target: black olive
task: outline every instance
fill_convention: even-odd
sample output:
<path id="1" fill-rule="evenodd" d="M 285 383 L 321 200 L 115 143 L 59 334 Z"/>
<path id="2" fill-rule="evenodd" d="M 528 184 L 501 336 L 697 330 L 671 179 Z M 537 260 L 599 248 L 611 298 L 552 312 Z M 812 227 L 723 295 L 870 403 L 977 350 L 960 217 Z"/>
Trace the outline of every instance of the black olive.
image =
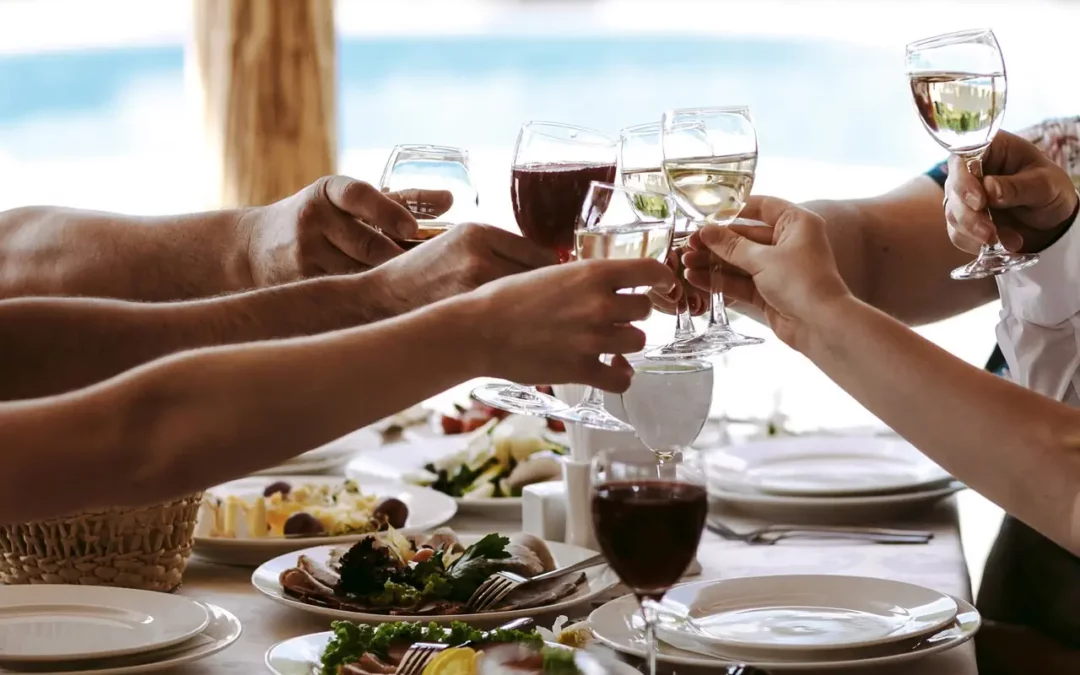
<path id="1" fill-rule="evenodd" d="M 286 521 L 283 530 L 286 536 L 308 535 L 306 536 L 322 534 L 325 530 L 321 522 L 311 514 L 304 512 L 293 513 Z"/>
<path id="2" fill-rule="evenodd" d="M 283 497 L 288 495 L 291 491 L 291 485 L 284 481 L 278 481 L 268 485 L 264 490 L 263 497 L 268 498 L 279 492 Z"/>
<path id="3" fill-rule="evenodd" d="M 373 517 L 377 522 L 381 522 L 390 527 L 397 529 L 404 527 L 408 518 L 409 510 L 406 504 L 398 499 L 389 497 L 380 501 L 376 506 L 373 512 Z"/>

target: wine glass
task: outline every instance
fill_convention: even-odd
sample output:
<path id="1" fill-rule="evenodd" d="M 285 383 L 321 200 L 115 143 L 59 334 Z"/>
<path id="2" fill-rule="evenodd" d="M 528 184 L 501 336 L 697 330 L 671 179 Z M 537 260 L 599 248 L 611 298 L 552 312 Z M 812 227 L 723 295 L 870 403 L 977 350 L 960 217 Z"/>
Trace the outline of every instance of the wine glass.
<path id="1" fill-rule="evenodd" d="M 659 261 L 665 258 L 670 247 L 675 210 L 674 200 L 669 195 L 593 181 L 585 199 L 575 235 L 575 247 L 577 260 L 651 258 Z M 607 411 L 604 405 L 603 391 L 588 386 L 582 400 L 573 407 L 552 412 L 549 416 L 559 420 L 611 431 L 631 432 L 635 429 Z M 634 288 L 619 291 L 643 293 L 649 288 Z"/>
<path id="2" fill-rule="evenodd" d="M 645 620 L 647 673 L 656 674 L 656 604 L 687 570 L 694 559 L 699 546 L 708 510 L 707 495 L 702 471 L 693 463 L 681 461 L 680 456 L 665 458 L 643 448 L 623 448 L 601 451 L 594 460 L 593 473 L 592 518 L 600 550 L 621 581 L 637 596 Z"/>
<path id="3" fill-rule="evenodd" d="M 1007 79 L 1004 61 L 995 34 L 990 30 L 968 30 L 925 39 L 906 45 L 906 69 L 915 106 L 924 127 L 939 145 L 962 159 L 973 176 L 982 180 L 982 158 L 1001 125 L 1007 100 Z M 1038 255 L 1031 253 L 1012 253 L 1003 247 L 995 235 L 993 243 L 983 245 L 978 256 L 973 262 L 953 270 L 950 277 L 957 280 L 980 279 L 1028 267 L 1038 262 Z"/>
<path id="4" fill-rule="evenodd" d="M 663 168 L 662 126 L 658 121 L 624 128 L 620 133 L 620 172 L 623 185 L 669 195 L 670 189 Z M 672 343 L 653 348 L 646 352 L 652 358 L 683 358 L 678 352 L 680 342 L 693 337 L 696 333 L 686 297 L 682 295 L 676 305 L 676 329 Z M 677 209 L 674 225 L 671 250 L 679 257 L 679 276 L 681 281 L 681 259 L 682 247 L 693 231 L 690 219 Z"/>
<path id="5" fill-rule="evenodd" d="M 397 242 L 402 248 L 409 249 L 444 232 L 457 223 L 475 220 L 478 204 L 478 193 L 472 182 L 469 166 L 468 153 L 462 149 L 445 146 L 413 144 L 396 145 L 391 152 L 378 185 L 382 191 L 438 190 L 448 192 L 451 198 L 450 204 L 425 203 L 415 200 L 416 195 L 407 193 L 406 206 L 418 220 L 418 232 L 414 238 Z"/>
<path id="6" fill-rule="evenodd" d="M 511 180 L 511 198 L 516 220 L 523 235 L 535 243 L 557 253 L 561 262 L 568 262 L 574 249 L 574 231 L 592 181 L 612 182 L 616 176 L 617 141 L 597 131 L 581 127 L 549 122 L 526 122 L 520 129 L 515 146 Z M 492 383 L 473 389 L 472 396 L 486 405 L 517 413 L 544 415 L 569 407 L 557 398 L 517 384 Z"/>
<path id="7" fill-rule="evenodd" d="M 622 403 L 626 418 L 643 444 L 661 457 L 670 457 L 687 450 L 699 435 L 707 422 L 712 405 L 714 388 L 714 368 L 708 360 L 659 361 L 647 359 L 637 359 L 630 362 L 635 371 L 630 388 L 622 394 Z"/>
<path id="8" fill-rule="evenodd" d="M 756 132 L 747 107 L 742 106 L 682 109 L 665 112 L 662 119 L 663 169 L 679 208 L 696 220 L 691 227 L 697 229 L 706 224 L 727 225 L 738 218 L 750 194 L 754 182 L 758 153 Z M 761 344 L 763 339 L 739 334 L 731 328 L 724 304 L 722 290 L 716 290 L 711 295 L 708 329 L 703 333 L 660 349 L 663 356 L 689 358 L 714 354 L 734 347 Z"/>

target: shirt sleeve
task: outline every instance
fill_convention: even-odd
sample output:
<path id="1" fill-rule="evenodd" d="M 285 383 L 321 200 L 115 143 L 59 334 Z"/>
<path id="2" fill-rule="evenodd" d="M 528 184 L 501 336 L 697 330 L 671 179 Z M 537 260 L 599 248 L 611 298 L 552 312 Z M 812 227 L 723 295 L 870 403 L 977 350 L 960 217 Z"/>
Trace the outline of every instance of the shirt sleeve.
<path id="1" fill-rule="evenodd" d="M 944 189 L 944 186 L 947 179 L 947 161 L 942 161 L 924 173 L 929 177 L 935 181 L 938 185 Z"/>

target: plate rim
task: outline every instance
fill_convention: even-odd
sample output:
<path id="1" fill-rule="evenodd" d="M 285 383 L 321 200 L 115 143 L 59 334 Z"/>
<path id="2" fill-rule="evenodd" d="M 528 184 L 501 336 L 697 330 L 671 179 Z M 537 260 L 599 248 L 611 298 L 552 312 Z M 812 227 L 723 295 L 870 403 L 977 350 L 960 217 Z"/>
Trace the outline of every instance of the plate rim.
<path id="1" fill-rule="evenodd" d="M 229 549 L 249 550 L 254 549 L 271 549 L 282 546 L 297 546 L 301 548 L 347 543 L 358 541 L 373 533 L 358 533 L 327 537 L 261 538 L 195 537 L 193 549 L 201 545 Z M 309 476 L 284 474 L 279 476 L 249 476 L 215 486 L 215 488 L 243 480 L 265 480 L 270 482 L 292 478 L 308 481 L 343 482 L 347 480 L 355 480 L 362 488 L 373 485 L 391 487 L 400 491 L 429 493 L 438 496 L 435 498 L 453 505 L 448 516 L 440 522 L 423 524 L 402 528 L 397 531 L 408 534 L 436 529 L 451 521 L 457 515 L 458 505 L 454 499 L 431 488 L 386 480 L 365 482 L 360 480 L 336 476 Z"/>
<path id="2" fill-rule="evenodd" d="M 957 596 L 948 594 L 957 604 L 959 610 L 953 624 L 962 627 L 967 623 L 961 623 L 961 617 L 970 617 L 971 629 L 954 638 L 917 650 L 908 650 L 893 654 L 857 659 L 813 662 L 803 661 L 788 661 L 774 662 L 749 660 L 751 665 L 777 672 L 834 669 L 870 668 L 914 661 L 954 649 L 972 640 L 982 627 L 983 618 L 973 604 Z M 746 659 L 734 657 L 723 659 L 681 650 L 691 656 L 657 654 L 657 661 L 677 665 L 701 668 L 711 668 L 732 663 L 746 663 Z M 603 644 L 619 653 L 641 658 L 645 651 L 618 643 L 611 639 L 603 636 L 593 628 L 593 617 L 610 605 L 637 601 L 631 593 L 614 599 L 592 611 L 587 620 L 595 638 Z"/>
<path id="3" fill-rule="evenodd" d="M 378 624 L 399 621 L 447 624 L 455 621 L 470 622 L 509 620 L 524 616 L 556 612 L 589 602 L 618 585 L 618 578 L 607 565 L 596 568 L 602 571 L 597 580 L 597 587 L 573 598 L 566 598 L 551 605 L 477 614 L 431 615 L 424 616 L 377 614 L 347 611 L 307 604 L 286 596 L 278 578 L 274 576 L 272 585 L 264 587 L 258 580 L 261 570 L 283 558 L 308 554 L 333 547 L 325 545 L 283 554 L 263 563 L 253 571 L 250 578 L 252 586 L 260 593 L 274 602 L 313 614 L 360 623 Z M 561 542 L 543 540 L 550 550 L 553 545 L 560 548 L 582 551 L 582 559 L 595 555 L 597 551 Z M 463 533 L 458 537 L 471 543 L 487 535 Z M 558 557 L 555 550 L 551 550 L 553 557 Z M 603 584 L 605 578 L 609 583 Z"/>
<path id="4" fill-rule="evenodd" d="M 800 580 L 813 584 L 828 578 L 828 583 L 841 583 L 839 579 L 854 582 L 903 586 L 938 595 L 953 602 L 953 610 L 947 619 L 942 620 L 918 630 L 900 635 L 891 634 L 880 638 L 851 643 L 825 645 L 803 644 L 796 645 L 786 644 L 765 645 L 760 642 L 743 641 L 735 639 L 729 640 L 710 635 L 698 635 L 702 640 L 718 646 L 743 650 L 785 652 L 825 652 L 881 646 L 913 639 L 939 632 L 955 622 L 961 608 L 953 596 L 924 586 L 899 580 L 853 575 L 807 574 L 780 574 L 754 577 L 738 577 L 727 579 L 704 580 L 679 585 L 671 589 L 673 591 L 709 585 L 748 583 L 752 580 L 756 581 L 776 579 Z"/>
<path id="5" fill-rule="evenodd" d="M 45 584 L 29 584 L 25 585 L 0 585 L 0 601 L 7 605 L 8 601 L 1 596 L 5 595 L 32 592 L 43 593 L 54 592 L 66 597 L 63 602 L 52 603 L 59 605 L 124 609 L 138 611 L 157 619 L 138 598 L 155 598 L 150 604 L 160 599 L 163 604 L 173 603 L 177 607 L 197 607 L 202 613 L 201 624 L 195 629 L 186 628 L 182 633 L 167 639 L 125 648 L 89 652 L 42 655 L 14 654 L 4 651 L 2 661 L 9 664 L 22 663 L 70 663 L 87 660 L 94 660 L 136 655 L 164 649 L 177 645 L 202 633 L 210 623 L 210 612 L 204 604 L 186 596 L 118 587 L 83 585 Z M 71 596 L 80 593 L 92 595 L 108 594 L 108 600 L 88 600 L 81 603 L 77 597 L 73 600 Z M 133 604 L 117 603 L 117 598 L 130 598 Z"/>
<path id="6" fill-rule="evenodd" d="M 722 501 L 744 504 L 820 508 L 871 506 L 914 503 L 943 498 L 967 489 L 967 485 L 955 479 L 946 485 L 939 488 L 909 492 L 872 495 L 804 497 L 727 490 L 710 483 L 708 488 L 709 494 Z"/>

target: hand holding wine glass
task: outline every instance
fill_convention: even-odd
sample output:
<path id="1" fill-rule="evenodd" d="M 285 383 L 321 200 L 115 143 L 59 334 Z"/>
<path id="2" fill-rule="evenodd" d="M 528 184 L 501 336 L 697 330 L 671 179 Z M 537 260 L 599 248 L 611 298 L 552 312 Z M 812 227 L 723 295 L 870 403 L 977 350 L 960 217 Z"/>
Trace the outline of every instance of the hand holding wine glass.
<path id="1" fill-rule="evenodd" d="M 915 106 L 924 127 L 937 143 L 960 158 L 976 179 L 983 179 L 983 157 L 1001 126 L 1007 99 L 1007 79 L 1005 65 L 997 39 L 992 30 L 970 30 L 919 40 L 906 47 L 907 73 Z M 1009 253 L 993 232 L 990 241 L 982 246 L 976 260 L 951 272 L 953 279 L 979 279 L 1030 266 L 1038 262 L 1038 255 L 1030 253 Z"/>
<path id="2" fill-rule="evenodd" d="M 996 232 L 1003 246 L 1010 251 L 1040 252 L 1058 238 L 1075 220 L 1080 198 L 1069 174 L 1031 142 L 1005 131 L 999 131 L 983 156 L 984 179 L 980 181 L 969 172 L 963 160 L 957 155 L 951 156 L 945 188 L 946 195 L 945 210 L 950 237 L 957 248 L 977 254 L 982 246 L 991 243 Z M 987 205 L 991 211 L 992 219 L 986 216 Z"/>
<path id="3" fill-rule="evenodd" d="M 471 180 L 467 151 L 447 146 L 413 144 L 397 145 L 392 151 L 384 168 L 379 186 L 382 191 L 390 193 L 412 213 L 417 220 L 418 230 L 416 236 L 398 242 L 403 248 L 409 249 L 442 233 L 457 223 L 476 220 L 479 195 Z"/>

